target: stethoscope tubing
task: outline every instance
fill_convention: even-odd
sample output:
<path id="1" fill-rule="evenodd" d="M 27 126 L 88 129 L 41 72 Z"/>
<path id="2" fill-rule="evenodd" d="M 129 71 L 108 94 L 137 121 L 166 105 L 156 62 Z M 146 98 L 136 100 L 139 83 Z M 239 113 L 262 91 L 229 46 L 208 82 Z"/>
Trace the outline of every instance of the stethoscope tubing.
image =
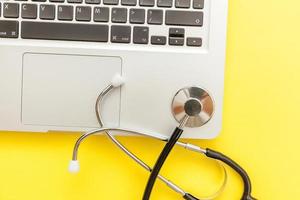
<path id="1" fill-rule="evenodd" d="M 104 131 L 107 136 L 111 139 L 114 144 L 118 146 L 121 150 L 131 158 L 137 163 L 149 172 L 152 172 L 152 168 L 150 167 L 133 153 L 129 150 L 122 144 L 111 134 L 110 135 L 109 131 Z M 95 111 L 98 122 L 101 127 L 103 127 L 104 123 L 102 119 L 101 111 L 101 107 L 103 99 L 104 99 L 105 95 L 115 88 L 112 84 L 110 84 L 100 93 L 96 101 L 95 106 Z M 182 189 L 178 186 L 163 176 L 159 174 L 158 173 L 158 178 L 161 180 L 174 191 L 181 194 L 183 196 L 187 195 L 189 193 L 187 193 Z M 163 135 L 157 134 L 146 134 L 143 132 L 134 131 L 130 130 L 123 129 L 119 131 L 124 131 L 128 133 L 134 133 L 136 134 L 154 138 L 166 142 L 170 139 L 169 138 Z M 189 150 L 195 151 L 202 154 L 206 154 L 205 149 L 203 149 L 197 146 L 191 144 L 179 142 L 177 142 L 177 145 L 179 145 Z M 223 169 L 225 178 L 223 183 L 219 190 L 213 195 L 212 195 L 208 198 L 202 198 L 205 199 L 211 199 L 218 195 L 224 188 L 226 184 L 227 180 L 227 174 L 226 170 L 222 164 L 218 162 L 219 164 L 222 168 Z"/>
<path id="2" fill-rule="evenodd" d="M 164 135 L 153 133 L 147 133 L 143 131 L 140 131 L 123 128 L 103 128 L 104 124 L 102 118 L 101 112 L 101 108 L 102 102 L 106 94 L 115 88 L 120 86 L 112 83 L 105 88 L 98 96 L 95 106 L 95 111 L 98 122 L 101 128 L 97 129 L 87 132 L 80 137 L 76 142 L 73 150 L 72 163 L 76 163 L 77 168 L 74 172 L 78 170 L 79 164 L 77 160 L 78 151 L 79 147 L 83 140 L 90 136 L 100 133 L 105 133 L 117 147 L 121 149 L 121 150 L 138 164 L 150 173 L 153 169 L 142 160 L 129 150 L 110 133 L 110 131 L 124 132 L 126 133 L 138 135 L 152 138 L 157 139 L 164 142 L 168 142 L 169 138 Z M 186 192 L 180 187 L 175 184 L 163 176 L 158 173 L 158 178 L 174 191 L 185 197 L 190 194 Z M 213 199 L 221 193 L 224 189 L 226 185 L 227 181 L 227 172 L 225 168 L 221 163 L 217 161 L 217 162 L 221 167 L 224 173 L 224 180 L 220 188 L 212 195 L 208 197 L 200 198 L 203 200 L 209 200 Z M 179 142 L 179 141 L 175 144 L 188 150 L 203 154 L 205 154 L 206 150 L 194 145 L 187 143 Z"/>
<path id="3" fill-rule="evenodd" d="M 76 142 L 73 151 L 73 155 L 72 160 L 76 162 L 77 158 L 79 147 L 83 140 L 90 136 L 105 132 L 107 134 L 106 132 L 113 131 L 123 132 L 128 133 L 133 133 L 139 135 L 148 136 L 143 133 L 141 134 L 138 132 L 133 130 L 118 128 L 100 128 L 88 132 L 82 135 Z M 152 170 L 149 166 L 131 152 L 119 142 L 118 142 L 112 134 L 108 133 L 110 139 L 114 138 L 113 142 L 119 147 L 123 146 L 121 147 L 122 150 L 127 149 L 124 152 L 140 165 L 148 171 Z M 163 176 L 159 174 L 159 179 L 161 180 L 169 187 L 174 191 L 182 195 L 189 194 L 186 192 L 178 186 Z M 222 168 L 224 172 L 224 180 L 222 184 L 215 194 L 214 194 L 209 197 L 204 197 L 200 199 L 204 200 L 209 200 L 213 199 L 221 193 L 224 189 L 227 183 L 227 172 L 223 165 L 222 164 L 218 162 Z M 160 140 L 163 141 L 165 140 Z"/>
<path id="4" fill-rule="evenodd" d="M 97 134 L 103 132 L 111 139 L 113 143 L 137 163 L 145 169 L 150 172 L 152 172 L 152 168 L 150 167 L 133 153 L 129 150 L 113 136 L 110 132 L 111 131 L 123 132 L 152 138 L 160 140 L 168 143 L 169 139 L 167 136 L 159 134 L 153 133 L 147 133 L 143 131 L 140 131 L 123 128 L 104 128 L 101 113 L 101 104 L 106 94 L 107 94 L 113 89 L 122 85 L 122 77 L 118 76 L 113 79 L 112 83 L 105 88 L 99 95 L 96 102 L 95 107 L 96 116 L 98 121 L 101 128 L 90 131 L 84 134 L 76 141 L 73 152 L 72 159 L 70 163 L 70 172 L 77 172 L 79 169 L 79 164 L 77 160 L 77 156 L 79 147 L 82 141 L 89 136 Z M 217 192 L 213 195 L 209 197 L 200 199 L 205 200 L 210 200 L 216 197 L 224 190 L 227 183 L 227 172 L 223 164 L 224 163 L 234 169 L 242 177 L 244 184 L 244 192 L 241 200 L 252 200 L 256 199 L 251 196 L 251 182 L 249 177 L 247 173 L 244 169 L 231 159 L 223 154 L 219 152 L 209 149 L 204 149 L 198 146 L 191 144 L 177 141 L 175 144 L 184 148 L 191 151 L 206 155 L 206 157 L 215 161 L 221 166 L 224 172 L 224 179 L 223 183 Z M 189 193 L 187 193 L 182 189 L 163 176 L 158 173 L 158 178 L 161 180 L 174 191 L 183 195 L 183 198 L 187 200 L 200 200 Z"/>

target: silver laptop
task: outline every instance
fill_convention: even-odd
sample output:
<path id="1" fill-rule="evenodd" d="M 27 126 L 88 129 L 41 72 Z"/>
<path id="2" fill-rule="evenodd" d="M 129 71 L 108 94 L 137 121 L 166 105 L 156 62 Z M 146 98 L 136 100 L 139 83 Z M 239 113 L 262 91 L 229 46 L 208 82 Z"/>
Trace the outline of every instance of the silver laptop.
<path id="1" fill-rule="evenodd" d="M 180 88 L 195 86 L 205 89 L 213 99 L 214 112 L 212 118 L 204 126 L 197 128 L 187 128 L 183 136 L 189 138 L 215 138 L 221 130 L 222 102 L 223 97 L 227 10 L 227 0 L 14 0 L 6 1 L 0 0 L 0 130 L 41 132 L 54 131 L 83 131 L 98 127 L 94 111 L 95 100 L 103 88 L 109 84 L 113 76 L 120 73 L 127 81 L 122 87 L 113 91 L 104 101 L 103 116 L 108 126 L 130 128 L 168 135 L 178 123 L 174 118 L 171 111 L 172 98 Z"/>

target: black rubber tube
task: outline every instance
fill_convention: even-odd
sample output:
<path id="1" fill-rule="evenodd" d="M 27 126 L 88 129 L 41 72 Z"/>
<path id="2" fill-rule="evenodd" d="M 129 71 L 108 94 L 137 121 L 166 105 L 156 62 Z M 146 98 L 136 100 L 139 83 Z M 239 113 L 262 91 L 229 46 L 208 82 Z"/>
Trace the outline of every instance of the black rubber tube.
<path id="1" fill-rule="evenodd" d="M 171 138 L 169 140 L 162 151 L 156 162 L 155 166 L 154 166 L 147 183 L 147 185 L 144 192 L 143 199 L 144 200 L 149 200 L 153 188 L 156 180 L 159 173 L 169 154 L 180 137 L 183 131 L 183 130 L 177 127 L 176 128 L 172 134 Z"/>
<path id="2" fill-rule="evenodd" d="M 208 148 L 206 150 L 206 156 L 211 158 L 219 160 L 225 163 L 237 172 L 241 177 L 243 181 L 244 185 L 244 191 L 241 200 L 257 200 L 251 196 L 251 194 L 252 188 L 250 179 L 247 173 L 243 168 L 230 158 L 221 153 Z"/>
<path id="3" fill-rule="evenodd" d="M 182 197 L 186 200 L 199 200 L 199 199 L 188 193 L 187 193 Z"/>

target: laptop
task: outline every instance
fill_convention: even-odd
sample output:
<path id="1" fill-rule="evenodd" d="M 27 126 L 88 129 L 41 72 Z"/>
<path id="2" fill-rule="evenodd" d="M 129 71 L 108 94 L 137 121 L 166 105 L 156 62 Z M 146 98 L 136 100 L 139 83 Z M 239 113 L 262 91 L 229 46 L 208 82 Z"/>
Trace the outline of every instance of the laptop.
<path id="1" fill-rule="evenodd" d="M 199 87 L 208 92 L 213 100 L 213 115 L 205 125 L 197 128 L 186 128 L 183 137 L 208 139 L 216 137 L 220 132 L 222 124 L 222 112 L 227 15 L 227 0 L 9 0 L 0 0 L 0 130 L 40 132 L 57 131 L 85 131 L 99 127 L 94 110 L 95 102 L 98 95 L 111 81 L 116 74 L 120 74 L 125 80 L 125 85 L 114 90 L 105 98 L 102 113 L 106 127 L 123 127 L 168 135 L 178 123 L 172 114 L 171 106 L 174 96 L 180 89 L 188 87 Z"/>

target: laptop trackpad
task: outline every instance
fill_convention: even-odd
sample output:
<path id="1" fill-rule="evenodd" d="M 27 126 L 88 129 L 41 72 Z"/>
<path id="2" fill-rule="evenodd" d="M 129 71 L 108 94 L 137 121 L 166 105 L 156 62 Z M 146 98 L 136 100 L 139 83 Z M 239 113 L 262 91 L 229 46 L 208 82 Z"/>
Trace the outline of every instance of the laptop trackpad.
<path id="1" fill-rule="evenodd" d="M 98 127 L 94 109 L 95 102 L 99 94 L 111 81 L 112 77 L 116 74 L 121 74 L 121 59 L 118 57 L 92 56 L 63 55 L 49 54 L 39 54 L 25 53 L 23 59 L 23 78 L 22 101 L 22 123 L 29 125 L 43 125 L 65 127 Z M 120 89 L 115 89 L 108 96 L 104 104 L 102 113 L 105 121 L 108 126 L 119 126 L 120 100 Z"/>

